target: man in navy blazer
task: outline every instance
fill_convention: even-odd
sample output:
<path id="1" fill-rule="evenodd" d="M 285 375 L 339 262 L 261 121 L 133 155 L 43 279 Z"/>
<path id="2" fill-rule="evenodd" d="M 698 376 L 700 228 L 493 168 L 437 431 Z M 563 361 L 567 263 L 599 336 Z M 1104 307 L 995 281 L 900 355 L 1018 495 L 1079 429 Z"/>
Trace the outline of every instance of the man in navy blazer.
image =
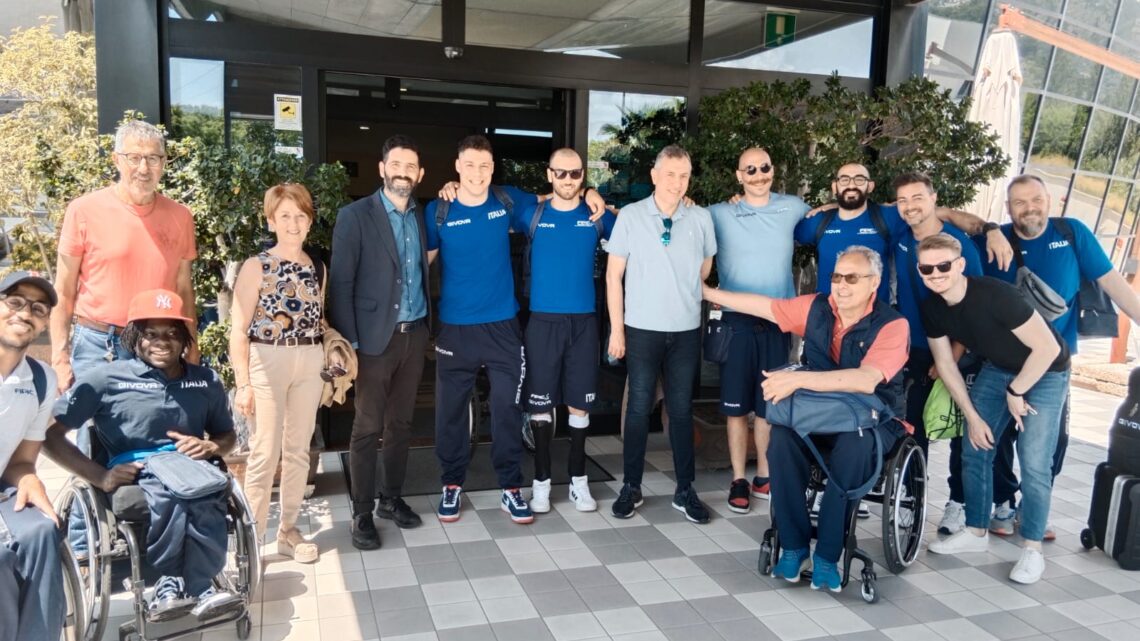
<path id="1" fill-rule="evenodd" d="M 396 135 L 385 140 L 379 170 L 384 185 L 380 190 L 341 209 L 335 223 L 329 282 L 330 324 L 357 349 L 358 373 L 355 385 L 355 410 L 349 458 L 353 510 L 352 541 L 357 549 L 376 549 L 381 541 L 371 515 L 392 520 L 401 528 L 419 527 L 421 519 L 401 498 L 411 432 L 411 422 L 429 334 L 430 300 L 424 222 L 412 193 L 424 176 L 416 143 L 408 136 Z M 382 438 L 380 487 L 376 482 L 377 440 Z"/>

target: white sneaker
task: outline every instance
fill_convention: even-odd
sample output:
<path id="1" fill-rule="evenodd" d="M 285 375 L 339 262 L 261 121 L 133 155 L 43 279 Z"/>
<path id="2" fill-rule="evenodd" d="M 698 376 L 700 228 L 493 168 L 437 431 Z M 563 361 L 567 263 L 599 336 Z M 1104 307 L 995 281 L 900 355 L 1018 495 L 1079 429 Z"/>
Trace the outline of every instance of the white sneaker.
<path id="1" fill-rule="evenodd" d="M 938 534 L 951 535 L 957 533 L 965 528 L 965 519 L 964 504 L 953 501 L 948 501 L 945 505 L 943 514 L 938 527 Z"/>
<path id="2" fill-rule="evenodd" d="M 1024 547 L 1019 559 L 1011 571 L 1009 576 L 1010 580 L 1023 584 L 1032 584 L 1037 582 L 1041 577 L 1045 569 L 1045 560 L 1041 551 L 1033 548 Z"/>
<path id="3" fill-rule="evenodd" d="M 969 529 L 964 529 L 944 539 L 932 542 L 929 547 L 929 551 L 936 554 L 953 554 L 973 552 L 984 552 L 988 550 L 988 532 L 981 536 L 974 535 Z"/>
<path id="4" fill-rule="evenodd" d="M 821 490 L 816 492 L 814 499 L 809 510 L 809 516 L 813 519 L 818 519 L 823 499 L 823 490 Z"/>
<path id="5" fill-rule="evenodd" d="M 551 481 L 548 479 L 544 481 L 535 480 L 532 484 L 532 496 L 529 502 L 530 510 L 535 513 L 548 513 L 550 510 L 550 499 Z"/>
<path id="6" fill-rule="evenodd" d="M 860 499 L 857 509 L 856 514 L 859 519 L 866 519 L 870 518 L 871 514 L 868 506 L 866 502 Z"/>
<path id="7" fill-rule="evenodd" d="M 587 512 L 597 511 L 597 504 L 590 492 L 587 476 L 576 476 L 571 478 L 571 483 L 569 487 L 569 497 L 578 511 Z"/>

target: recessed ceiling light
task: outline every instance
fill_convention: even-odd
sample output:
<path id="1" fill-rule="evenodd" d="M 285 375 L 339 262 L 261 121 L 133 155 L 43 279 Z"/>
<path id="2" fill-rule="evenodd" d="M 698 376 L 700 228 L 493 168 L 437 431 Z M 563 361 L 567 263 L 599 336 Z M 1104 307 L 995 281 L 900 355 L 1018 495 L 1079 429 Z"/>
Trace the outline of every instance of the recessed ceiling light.
<path id="1" fill-rule="evenodd" d="M 359 129 L 363 131 L 368 131 L 370 130 L 370 126 L 366 125 L 361 125 L 360 124 Z"/>

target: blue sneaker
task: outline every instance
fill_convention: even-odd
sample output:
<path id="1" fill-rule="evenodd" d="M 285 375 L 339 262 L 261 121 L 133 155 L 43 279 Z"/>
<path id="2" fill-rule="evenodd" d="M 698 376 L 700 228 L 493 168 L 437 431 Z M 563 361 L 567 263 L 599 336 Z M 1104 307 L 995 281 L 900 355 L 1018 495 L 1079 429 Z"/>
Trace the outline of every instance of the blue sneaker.
<path id="1" fill-rule="evenodd" d="M 502 490 L 501 509 L 509 514 L 511 518 L 515 523 L 528 524 L 533 522 L 534 516 L 532 511 L 523 497 L 519 488 L 506 488 Z"/>
<path id="2" fill-rule="evenodd" d="M 824 589 L 837 593 L 841 591 L 842 587 L 841 575 L 838 570 L 837 563 L 824 560 L 817 555 L 812 555 L 812 563 L 813 565 L 811 587 L 814 591 Z"/>
<path id="3" fill-rule="evenodd" d="M 438 517 L 441 522 L 453 522 L 459 520 L 460 516 L 461 496 L 462 488 L 458 485 L 447 485 L 443 487 L 441 499 L 438 510 Z"/>
<path id="4" fill-rule="evenodd" d="M 786 549 L 780 550 L 780 556 L 778 562 L 772 571 L 772 576 L 776 578 L 782 578 L 789 582 L 794 583 L 798 582 L 803 571 L 809 568 L 811 561 L 808 548 L 795 550 Z"/>

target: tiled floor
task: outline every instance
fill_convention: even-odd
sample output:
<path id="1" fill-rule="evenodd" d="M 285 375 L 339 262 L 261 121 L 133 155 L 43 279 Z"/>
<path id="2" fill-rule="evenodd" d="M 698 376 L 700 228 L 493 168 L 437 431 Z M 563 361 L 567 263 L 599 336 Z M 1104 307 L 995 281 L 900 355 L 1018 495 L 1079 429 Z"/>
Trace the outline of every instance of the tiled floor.
<path id="1" fill-rule="evenodd" d="M 1119 399 L 1074 388 L 1073 437 L 1065 470 L 1054 494 L 1052 519 L 1060 537 L 1047 546 L 1049 566 L 1044 579 L 1032 587 L 1010 583 L 1006 576 L 1019 551 L 1015 542 L 994 540 L 988 553 L 953 559 L 921 553 L 917 563 L 897 577 L 879 568 L 880 604 L 869 605 L 860 600 L 857 582 L 837 596 L 757 575 L 757 544 L 769 521 L 765 502 L 748 515 L 735 515 L 725 508 L 727 472 L 700 471 L 696 487 L 716 514 L 710 524 L 692 525 L 669 505 L 673 486 L 666 440 L 654 435 L 644 487 L 647 501 L 634 518 L 623 522 L 608 515 L 618 482 L 593 486 L 602 508 L 596 513 L 578 513 L 568 504 L 563 486 L 554 489 L 554 510 L 529 526 L 515 525 L 498 509 L 498 493 L 467 494 L 461 520 L 444 526 L 431 515 L 435 497 L 413 497 L 408 500 L 425 518 L 423 527 L 403 532 L 380 520 L 383 548 L 363 553 L 352 548 L 349 537 L 350 509 L 337 454 L 324 454 L 317 495 L 307 502 L 303 522 L 324 551 L 318 565 L 304 566 L 270 555 L 263 589 L 255 609 L 253 639 L 319 641 L 573 641 L 604 638 L 626 641 L 792 641 L 811 638 L 870 640 L 1104 639 L 1134 641 L 1140 637 L 1140 573 L 1127 573 L 1099 552 L 1084 552 L 1076 538 L 1086 519 L 1093 466 L 1105 457 L 1106 430 Z M 931 533 L 945 499 L 946 445 L 940 442 L 932 450 Z M 601 436 L 588 442 L 593 457 L 620 477 L 620 440 Z M 877 516 L 860 523 L 860 534 L 869 552 L 881 557 Z M 116 597 L 108 640 L 130 607 L 125 598 Z M 236 639 L 230 626 L 199 635 L 203 641 Z M 43 471 L 56 489 L 64 476 L 49 463 Z"/>

